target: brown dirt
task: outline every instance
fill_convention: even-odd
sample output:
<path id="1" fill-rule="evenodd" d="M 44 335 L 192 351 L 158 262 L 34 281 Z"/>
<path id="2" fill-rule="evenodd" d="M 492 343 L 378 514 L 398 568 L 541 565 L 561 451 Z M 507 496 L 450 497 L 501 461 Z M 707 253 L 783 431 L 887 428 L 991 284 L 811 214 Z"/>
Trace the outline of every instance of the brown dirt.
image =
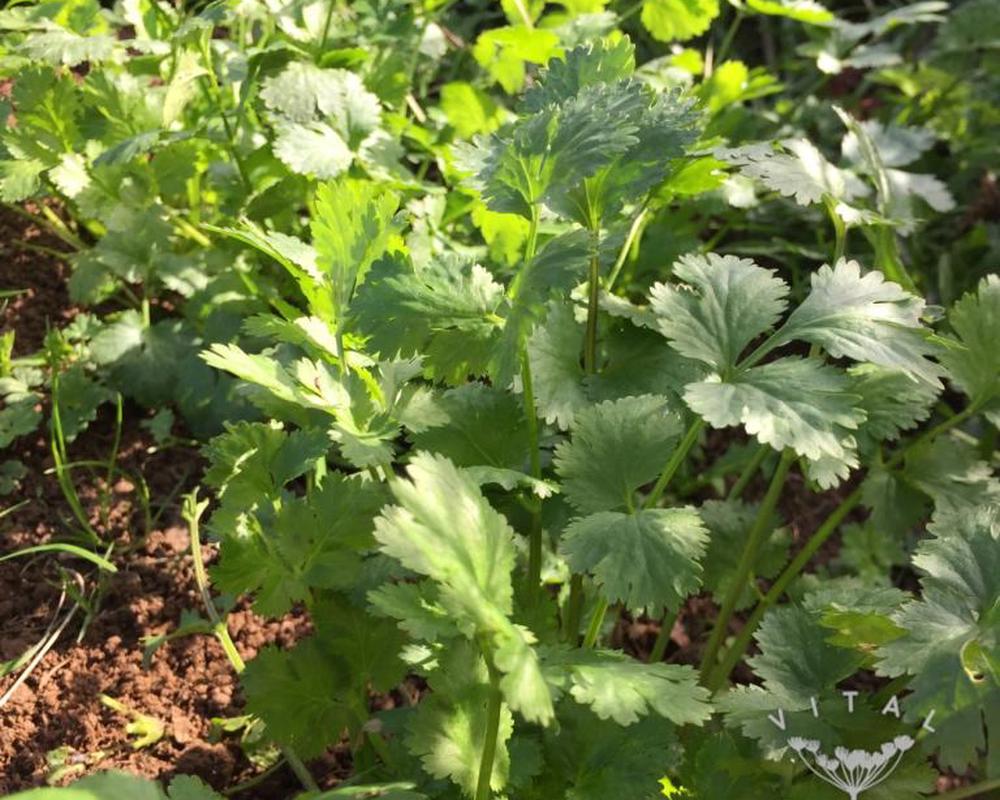
<path id="1" fill-rule="evenodd" d="M 0 302 L 0 320 L 4 331 L 12 330 L 16 332 L 14 355 L 23 355 L 36 351 L 41 345 L 49 327 L 59 327 L 71 321 L 79 310 L 70 303 L 66 287 L 69 267 L 64 259 L 31 249 L 36 246 L 67 253 L 70 249 L 57 238 L 11 211 L 0 209 L 0 291 L 24 291 L 16 296 Z"/>
<path id="2" fill-rule="evenodd" d="M 191 487 L 200 469 L 196 452 L 182 449 L 154 452 L 137 424 L 124 432 L 119 464 L 122 471 L 110 488 L 82 474 L 76 486 L 103 541 L 115 544 L 112 559 L 120 571 L 104 580 L 94 614 L 84 627 L 83 613 L 75 618 L 61 638 L 0 712 L 0 794 L 44 784 L 51 771 L 46 758 L 60 747 L 76 768 L 68 778 L 99 769 L 119 768 L 151 777 L 168 778 L 176 773 L 196 773 L 218 789 L 243 780 L 257 772 L 242 752 L 235 735 L 221 741 L 211 735 L 211 718 L 239 716 L 243 704 L 236 677 L 217 642 L 211 636 L 195 635 L 167 642 L 143 667 L 144 638 L 172 632 L 185 611 L 200 609 L 189 554 L 189 536 L 178 514 L 179 494 Z M 64 570 L 75 569 L 84 575 L 88 591 L 97 588 L 100 577 L 79 560 L 46 554 L 33 558 L 0 563 L 0 659 L 15 658 L 42 636 L 56 609 Z M 65 539 L 77 528 L 54 477 L 42 474 L 51 464 L 41 437 L 17 454 L 30 468 L 20 497 L 31 502 L 5 519 L 0 534 L 0 553 L 56 538 Z M 230 628 L 243 657 L 250 659 L 266 644 L 290 645 L 308 630 L 308 621 L 299 614 L 269 623 L 240 605 L 230 617 Z M 109 695 L 137 713 L 153 717 L 166 725 L 166 734 L 152 746 L 134 750 L 126 726 L 131 719 L 101 704 L 100 694 Z M 72 449 L 71 458 L 98 458 L 109 451 L 113 427 L 106 413 Z M 144 530 L 145 513 L 132 475 L 145 474 L 155 504 L 169 498 L 152 530 Z M 296 782 L 281 770 L 267 782 L 240 797 L 281 797 L 292 792 Z M 11 685 L 13 676 L 0 680 L 0 693 Z"/>
<path id="3" fill-rule="evenodd" d="M 0 795 L 44 784 L 55 775 L 51 760 L 57 755 L 69 766 L 58 783 L 101 769 L 116 768 L 165 780 L 178 773 L 197 774 L 218 789 L 247 780 L 259 772 L 240 748 L 237 735 L 213 736 L 211 718 L 239 716 L 243 702 L 235 675 L 214 637 L 197 634 L 168 642 L 143 666 L 144 638 L 174 631 L 184 611 L 201 611 L 190 560 L 188 533 L 179 515 L 180 496 L 195 486 L 203 466 L 196 451 L 183 446 L 158 451 L 139 422 L 146 412 L 127 406 L 116 472 L 108 486 L 102 471 L 74 470 L 73 480 L 89 521 L 105 544 L 115 545 L 111 557 L 119 572 L 103 578 L 86 562 L 51 553 L 0 563 L 0 661 L 17 658 L 40 639 L 55 615 L 61 591 L 71 570 L 80 572 L 87 592 L 100 600 L 90 616 L 78 612 L 55 645 L 0 711 Z M 69 269 L 66 261 L 23 245 L 67 250 L 59 240 L 13 212 L 0 212 L 0 289 L 26 290 L 0 304 L 3 329 L 16 331 L 15 355 L 29 354 L 40 348 L 48 328 L 68 323 L 79 311 L 70 303 L 65 284 Z M 71 540 L 81 530 L 56 480 L 45 430 L 19 440 L 1 456 L 22 460 L 29 471 L 15 495 L 0 498 L 0 509 L 28 501 L 0 520 L 0 554 L 52 540 Z M 250 659 L 265 645 L 290 646 L 309 629 L 309 621 L 300 614 L 267 622 L 239 604 L 230 617 L 230 630 L 243 657 Z M 115 424 L 108 408 L 69 449 L 70 460 L 106 459 L 113 448 Z M 137 750 L 125 727 L 133 720 L 101 703 L 104 693 L 133 711 L 159 720 L 166 728 L 161 740 Z M 299 784 L 284 767 L 240 798 L 278 798 L 291 795 Z M 0 679 L 0 695 L 12 685 L 15 675 Z M 148 484 L 150 504 L 142 502 L 141 479 Z M 67 598 L 59 617 L 73 604 Z"/>

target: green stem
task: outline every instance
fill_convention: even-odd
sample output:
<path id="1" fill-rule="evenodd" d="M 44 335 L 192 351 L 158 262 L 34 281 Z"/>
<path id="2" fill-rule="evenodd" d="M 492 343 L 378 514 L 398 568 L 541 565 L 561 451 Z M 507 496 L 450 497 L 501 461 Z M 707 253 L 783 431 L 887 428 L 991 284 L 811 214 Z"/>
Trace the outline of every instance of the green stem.
<path id="1" fill-rule="evenodd" d="M 583 647 L 587 649 L 593 648 L 599 636 L 609 604 L 605 596 L 600 596 L 590 619 L 583 643 Z"/>
<path id="2" fill-rule="evenodd" d="M 658 502 L 678 469 L 697 440 L 706 423 L 699 417 L 692 422 L 682 440 L 672 453 L 650 493 L 643 504 L 643 508 L 650 508 Z"/>
<path id="3" fill-rule="evenodd" d="M 77 236 L 73 233 L 62 219 L 50 208 L 46 205 L 42 204 L 40 208 L 42 215 L 48 222 L 54 232 L 65 242 L 76 249 L 81 250 L 87 249 L 86 244 Z"/>
<path id="4" fill-rule="evenodd" d="M 987 793 L 995 789 L 1000 788 L 1000 779 L 999 777 L 970 786 L 963 787 L 947 792 L 932 796 L 932 800 L 961 800 L 964 798 L 976 798 L 981 796 L 985 797 Z"/>
<path id="5" fill-rule="evenodd" d="M 727 495 L 727 499 L 732 500 L 738 499 L 742 494 L 767 457 L 771 449 L 769 446 L 761 444 L 752 458 L 744 468 Z"/>
<path id="6" fill-rule="evenodd" d="M 660 624 L 660 629 L 649 657 L 649 663 L 655 664 L 662 661 L 669 643 L 672 631 L 680 612 L 679 607 L 678 610 L 672 613 L 666 610 Z"/>
<path id="7" fill-rule="evenodd" d="M 476 791 L 474 800 L 490 800 L 491 794 L 491 781 L 498 737 L 499 726 L 502 701 L 502 695 L 499 684 L 499 674 L 487 657 L 487 664 L 489 671 L 489 692 L 486 725 Z"/>
<path id="8" fill-rule="evenodd" d="M 523 402 L 529 440 L 530 464 L 531 476 L 537 479 L 541 478 L 540 436 L 534 398 L 532 375 L 528 355 L 523 342 L 518 345 L 520 352 Z M 540 499 L 533 496 L 529 537 L 528 576 L 528 590 L 533 604 L 536 604 L 541 592 L 541 571 L 543 536 Z M 508 290 L 509 297 L 513 300 L 532 265 L 537 251 L 539 220 L 539 208 L 533 205 L 523 260 L 524 264 L 512 282 Z"/>
<path id="9" fill-rule="evenodd" d="M 583 578 L 581 574 L 576 574 L 571 577 L 570 586 L 570 593 L 567 603 L 565 626 L 563 633 L 564 637 L 569 644 L 576 647 L 582 613 L 583 597 Z"/>
<path id="10" fill-rule="evenodd" d="M 245 669 L 245 663 L 229 633 L 226 622 L 219 614 L 211 595 L 200 544 L 200 517 L 208 505 L 208 501 L 198 501 L 196 490 L 185 497 L 182 516 L 188 524 L 195 579 L 201 598 L 213 627 L 213 631 L 233 669 L 239 676 Z M 284 756 L 290 767 L 308 791 L 318 792 L 320 788 L 305 765 L 292 749 L 286 746 L 281 748 Z"/>
<path id="11" fill-rule="evenodd" d="M 540 480 L 541 474 L 538 422 L 534 407 L 533 381 L 526 352 L 522 359 L 522 384 L 530 450 L 530 468 L 532 477 Z M 528 574 L 528 590 L 536 602 L 541 589 L 541 577 L 543 534 L 541 520 L 540 498 L 532 497 L 531 524 L 529 535 Z"/>
<path id="12" fill-rule="evenodd" d="M 245 188 L 249 195 L 253 190 L 253 186 L 249 178 L 244 162 L 237 149 L 235 133 L 230 124 L 224 107 L 222 91 L 217 79 L 210 47 L 210 34 L 206 34 L 200 39 L 202 57 L 205 62 L 207 80 L 209 87 L 210 100 L 215 104 L 220 116 L 227 139 L 227 148 L 233 159 Z"/>
<path id="13" fill-rule="evenodd" d="M 847 231 L 845 223 L 836 211 L 836 204 L 831 198 L 827 197 L 826 202 L 828 213 L 834 228 L 835 236 L 835 242 L 833 258 L 835 263 L 844 257 L 846 249 L 846 239 Z"/>
<path id="14" fill-rule="evenodd" d="M 727 56 L 736 35 L 742 23 L 744 16 L 742 12 L 737 10 L 731 23 L 719 48 L 716 58 L 717 64 L 722 64 Z"/>
<path id="15" fill-rule="evenodd" d="M 849 512 L 862 501 L 862 488 L 858 487 L 844 499 L 809 539 L 805 546 L 775 581 L 769 590 L 760 601 L 720 663 L 712 672 L 706 684 L 711 690 L 717 690 L 725 682 L 736 665 L 743 657 L 759 624 L 767 610 L 777 603 L 788 587 L 807 565 L 813 556 L 838 527 Z M 965 409 L 927 431 L 896 452 L 884 465 L 884 469 L 890 470 L 902 464 L 908 452 L 961 424 L 976 413 L 981 405 L 981 401 L 974 401 Z"/>
<path id="16" fill-rule="evenodd" d="M 328 0 L 328 6 L 317 53 L 317 57 L 321 57 L 325 50 L 334 11 L 337 4 L 335 0 Z"/>
<path id="17" fill-rule="evenodd" d="M 707 687 L 714 690 L 719 688 L 742 658 L 750 643 L 751 639 L 766 611 L 777 602 L 790 584 L 807 564 L 818 549 L 838 527 L 847 514 L 862 500 L 862 489 L 858 488 L 844 499 L 817 530 L 803 548 L 775 581 L 769 590 L 760 601 L 720 663 L 712 671 L 706 683 Z"/>
<path id="18" fill-rule="evenodd" d="M 755 519 L 731 584 L 715 622 L 701 662 L 701 674 L 704 681 L 715 664 L 718 653 L 728 629 L 728 624 L 745 589 L 761 546 L 770 530 L 771 522 L 789 470 L 795 458 L 794 450 L 786 449 L 782 454 Z"/>
<path id="19" fill-rule="evenodd" d="M 588 285 L 589 292 L 584 355 L 584 370 L 589 376 L 597 372 L 597 339 L 599 294 L 600 290 L 599 271 L 600 262 L 599 253 L 599 234 L 595 231 L 591 232 L 591 253 L 589 266 Z"/>
<path id="20" fill-rule="evenodd" d="M 644 204 L 639 212 L 633 220 L 628 232 L 625 240 L 619 252 L 607 282 L 607 288 L 610 292 L 621 271 L 635 240 L 642 228 L 649 210 L 648 205 Z"/>

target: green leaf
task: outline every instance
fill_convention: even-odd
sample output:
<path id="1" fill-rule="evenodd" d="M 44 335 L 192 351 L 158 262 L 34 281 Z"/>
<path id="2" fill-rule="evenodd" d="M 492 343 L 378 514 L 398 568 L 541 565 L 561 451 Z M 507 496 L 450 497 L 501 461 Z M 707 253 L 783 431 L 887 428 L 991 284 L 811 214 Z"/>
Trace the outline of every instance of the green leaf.
<path id="1" fill-rule="evenodd" d="M 333 297 L 333 314 L 338 322 L 346 312 L 357 285 L 362 282 L 371 264 L 390 247 L 390 237 L 395 233 L 394 216 L 399 204 L 398 196 L 373 182 L 347 179 L 318 186 L 311 225 L 314 246 L 317 254 L 317 269 L 324 277 L 324 282 Z M 316 309 L 317 316 L 324 317 Z"/>
<path id="2" fill-rule="evenodd" d="M 352 721 L 350 700 L 334 689 L 348 679 L 337 662 L 328 656 L 315 638 L 308 638 L 286 652 L 273 647 L 266 647 L 249 663 L 241 677 L 247 697 L 247 711 L 260 717 L 267 726 L 268 735 L 278 742 L 293 748 L 300 757 L 307 758 L 319 755 L 329 745 L 337 741 Z"/>
<path id="3" fill-rule="evenodd" d="M 699 563 L 708 541 L 708 534 L 697 512 L 691 508 L 641 510 L 631 514 L 603 511 L 572 521 L 564 531 L 560 549 L 574 573 L 593 573 L 602 594 L 611 603 L 623 602 L 629 610 L 654 612 L 661 606 L 676 608 L 701 584 L 701 568 Z"/>
<path id="4" fill-rule="evenodd" d="M 293 172 L 323 180 L 335 178 L 347 171 L 354 159 L 354 154 L 347 143 L 333 127 L 324 122 L 310 122 L 308 123 L 282 123 L 277 126 L 277 134 L 273 143 L 274 154 Z"/>
<path id="5" fill-rule="evenodd" d="M 520 90 L 524 84 L 526 62 L 543 64 L 560 51 L 559 38 L 553 31 L 522 26 L 514 26 L 489 29 L 480 34 L 472 50 L 473 57 L 506 92 L 513 94 Z"/>
<path id="6" fill-rule="evenodd" d="M 611 719 L 623 726 L 632 725 L 651 711 L 677 724 L 700 724 L 710 717 L 709 692 L 698 685 L 696 673 L 691 667 L 664 663 L 644 664 L 618 651 L 550 649 L 544 653 L 544 667 L 547 678 L 555 690 L 569 693 L 578 703 L 588 706 L 602 720 Z"/>
<path id="7" fill-rule="evenodd" d="M 917 445 L 908 452 L 902 478 L 909 484 L 933 499 L 938 512 L 952 512 L 987 503 L 1000 502 L 1000 481 L 994 475 L 994 471 L 990 463 L 980 460 L 976 446 L 953 433 L 949 435 L 937 437 L 934 441 Z"/>
<path id="8" fill-rule="evenodd" d="M 642 8 L 641 21 L 654 38 L 663 42 L 684 41 L 704 33 L 720 12 L 718 0 L 644 0 Z"/>
<path id="9" fill-rule="evenodd" d="M 170 800 L 222 800 L 223 796 L 213 790 L 199 778 L 191 775 L 178 775 L 170 781 L 168 792 Z"/>
<path id="10" fill-rule="evenodd" d="M 531 367 L 535 404 L 539 416 L 549 423 L 555 423 L 562 429 L 571 425 L 576 412 L 587 406 L 588 402 L 583 385 L 584 374 L 580 361 L 583 338 L 583 326 L 575 321 L 572 310 L 565 305 L 553 302 L 549 306 L 545 322 L 536 327 L 527 342 L 527 352 Z"/>
<path id="11" fill-rule="evenodd" d="M 263 80 L 260 95 L 268 109 L 279 114 L 290 122 L 304 125 L 322 118 L 329 124 L 349 150 L 356 151 L 362 140 L 377 128 L 381 121 L 381 107 L 377 96 L 367 90 L 359 76 L 343 69 L 321 69 L 307 61 L 292 61 L 278 74 Z"/>
<path id="12" fill-rule="evenodd" d="M 773 271 L 759 267 L 751 260 L 709 253 L 705 255 L 687 255 L 680 258 L 672 267 L 676 277 L 690 286 L 656 283 L 650 291 L 650 307 L 656 316 L 657 329 L 668 339 L 675 350 L 683 355 L 703 362 L 721 372 L 735 366 L 747 345 L 774 325 L 786 307 L 787 285 L 775 276 Z"/>
<path id="13" fill-rule="evenodd" d="M 10 796 L 10 800 L 67 800 L 166 800 L 166 796 L 158 783 L 135 775 L 112 771 L 108 771 L 87 776 L 65 788 L 40 788 L 14 794 Z M 207 800 L 215 800 L 209 795 L 202 795 Z"/>
<path id="14" fill-rule="evenodd" d="M 898 370 L 935 387 L 940 387 L 940 370 L 927 356 L 936 351 L 928 342 L 920 321 L 924 306 L 923 300 L 903 290 L 899 285 L 886 281 L 881 272 L 874 271 L 862 276 L 858 262 L 840 259 L 833 268 L 825 264 L 811 276 L 812 288 L 810 294 L 792 313 L 775 338 L 774 346 L 798 339 L 820 345 L 834 357 L 846 357 Z"/>
<path id="15" fill-rule="evenodd" d="M 480 383 L 471 383 L 446 391 L 440 399 L 440 407 L 446 416 L 439 424 L 411 437 L 417 449 L 443 454 L 459 467 L 483 465 L 520 470 L 527 464 L 529 450 L 527 428 L 524 422 L 523 406 L 514 395 Z"/>
<path id="16" fill-rule="evenodd" d="M 1000 528 L 997 505 L 973 508 L 930 526 L 933 537 L 921 543 L 912 561 L 921 572 L 921 599 L 909 602 L 893 619 L 907 634 L 879 649 L 879 671 L 887 676 L 913 675 L 905 711 L 910 719 L 920 719 L 933 710 L 938 724 L 968 709 L 986 711 L 988 699 L 1000 693 L 1000 622 L 996 616 L 1000 607 Z M 945 764 L 959 770 L 977 759 L 976 748 L 986 749 L 977 712 L 965 727 L 960 746 L 954 742 L 942 746 L 949 756 Z M 986 717 L 991 729 L 996 725 Z"/>
<path id="17" fill-rule="evenodd" d="M 469 138 L 477 134 L 490 134 L 501 125 L 505 116 L 503 109 L 486 93 L 469 83 L 462 81 L 452 81 L 441 86 L 441 108 L 448 122 L 460 138 Z"/>
<path id="18" fill-rule="evenodd" d="M 854 406 L 855 396 L 849 394 L 850 383 L 841 372 L 814 359 L 787 357 L 739 373 L 730 382 L 723 382 L 717 376 L 686 386 L 684 398 L 690 408 L 716 428 L 741 424 L 762 443 L 779 450 L 790 447 L 798 454 L 812 460 L 826 457 L 850 463 L 854 461 L 852 433 L 864 420 L 864 412 Z"/>
<path id="19" fill-rule="evenodd" d="M 51 64 L 73 67 L 85 62 L 100 62 L 110 59 L 115 53 L 116 40 L 113 36 L 97 35 L 81 36 L 67 30 L 56 28 L 51 30 L 34 33 L 28 37 L 18 49 L 34 59 Z"/>
<path id="20" fill-rule="evenodd" d="M 448 655 L 445 665 L 431 674 L 429 681 L 432 691 L 430 698 L 421 703 L 408 726 L 407 747 L 413 754 L 420 757 L 424 769 L 435 778 L 449 778 L 470 797 L 475 793 L 483 750 L 483 740 L 487 726 L 490 690 L 484 663 L 468 645 L 458 647 L 454 653 Z M 501 706 L 496 756 L 493 765 L 490 784 L 494 791 L 501 791 L 507 783 L 510 761 L 507 744 L 513 732 L 514 721 L 509 708 Z"/>
<path id="21" fill-rule="evenodd" d="M 512 571 L 515 557 L 513 532 L 505 519 L 488 504 L 477 485 L 446 458 L 420 453 L 413 458 L 407 470 L 410 480 L 393 480 L 391 487 L 398 504 L 385 509 L 375 522 L 375 535 L 383 552 L 399 560 L 407 568 L 431 578 L 439 585 L 441 601 L 467 636 L 485 636 L 491 641 L 496 667 L 504 674 L 500 684 L 509 705 L 528 719 L 546 724 L 552 717 L 552 703 L 534 651 L 530 632 L 509 620 L 513 609 Z"/>
<path id="22" fill-rule="evenodd" d="M 563 58 L 554 58 L 549 61 L 543 78 L 528 89 L 522 99 L 521 109 L 528 113 L 534 113 L 550 105 L 556 105 L 569 98 L 577 96 L 583 88 L 594 85 L 614 83 L 631 77 L 635 70 L 635 47 L 627 37 L 606 37 L 596 41 L 578 46 L 567 52 Z"/>
<path id="23" fill-rule="evenodd" d="M 660 780 L 671 758 L 677 733 L 671 723 L 658 716 L 648 716 L 627 727 L 622 727 L 612 720 L 601 720 L 585 707 L 565 702 L 559 708 L 559 730 L 546 730 L 542 743 L 544 769 L 532 780 L 530 790 L 524 793 L 525 800 L 546 800 L 565 797 L 574 800 L 606 800 L 611 797 L 634 798 L 651 798 L 657 796 Z"/>
<path id="24" fill-rule="evenodd" d="M 939 393 L 929 382 L 915 382 L 902 372 L 884 368 L 871 364 L 858 364 L 847 370 L 851 380 L 850 391 L 861 397 L 857 406 L 865 412 L 866 418 L 857 436 L 872 445 L 877 442 L 895 440 L 902 431 L 911 430 L 927 418 Z"/>
<path id="25" fill-rule="evenodd" d="M 60 375 L 58 379 L 58 396 L 60 424 L 66 441 L 71 442 L 95 419 L 100 405 L 112 399 L 112 392 L 89 378 L 81 365 L 75 364 Z"/>
<path id="26" fill-rule="evenodd" d="M 962 348 L 947 348 L 939 358 L 949 371 L 954 382 L 973 401 L 983 404 L 1000 394 L 1000 349 L 995 345 L 1000 338 L 1000 275 L 989 275 L 980 281 L 975 293 L 969 292 L 953 305 L 948 317 L 952 328 L 958 336 Z"/>
<path id="27" fill-rule="evenodd" d="M 821 627 L 815 615 L 800 607 L 791 606 L 774 609 L 768 612 L 755 636 L 761 653 L 748 661 L 767 692 L 780 703 L 787 703 L 789 710 L 807 708 L 811 698 L 835 687 L 838 682 L 852 674 L 861 665 L 862 657 L 854 652 L 827 643 L 828 631 Z"/>
<path id="28" fill-rule="evenodd" d="M 577 413 L 572 424 L 572 440 L 558 445 L 555 454 L 555 468 L 561 479 L 564 493 L 571 504 L 582 513 L 632 507 L 632 496 L 637 489 L 655 478 L 666 462 L 681 433 L 682 421 L 665 397 L 645 395 L 600 403 L 586 408 Z"/>
<path id="29" fill-rule="evenodd" d="M 0 200 L 7 202 L 19 202 L 29 198 L 37 192 L 41 185 L 41 176 L 47 167 L 46 163 L 33 159 L 19 159 L 13 160 L 0 161 Z"/>

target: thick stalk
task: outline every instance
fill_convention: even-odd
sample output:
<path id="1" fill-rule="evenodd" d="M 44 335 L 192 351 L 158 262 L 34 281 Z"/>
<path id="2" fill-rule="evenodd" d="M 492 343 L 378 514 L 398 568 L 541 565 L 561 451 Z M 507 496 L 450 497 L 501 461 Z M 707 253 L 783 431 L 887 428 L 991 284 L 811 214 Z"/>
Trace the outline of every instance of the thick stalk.
<path id="1" fill-rule="evenodd" d="M 846 247 L 846 237 L 847 231 L 845 223 L 836 210 L 836 203 L 831 199 L 827 197 L 826 204 L 828 213 L 834 228 L 835 236 L 835 241 L 833 259 L 835 263 L 845 255 Z"/>
<path id="2" fill-rule="evenodd" d="M 486 725 L 475 796 L 475 800 L 490 800 L 491 792 L 491 781 L 495 757 L 502 702 L 502 696 L 499 684 L 499 675 L 496 669 L 487 659 L 489 674 L 489 697 L 488 701 Z"/>
<path id="3" fill-rule="evenodd" d="M 570 593 L 567 603 L 565 626 L 563 633 L 564 637 L 569 644 L 576 647 L 582 612 L 583 600 L 583 576 L 575 573 L 571 578 L 570 585 Z"/>
<path id="4" fill-rule="evenodd" d="M 728 624 L 741 596 L 745 589 L 761 546 L 769 531 L 770 524 L 784 485 L 786 477 L 795 457 L 794 452 L 786 449 L 782 454 L 755 519 L 731 584 L 715 622 L 701 662 L 701 672 L 703 680 L 707 678 L 710 670 L 714 667 L 718 652 L 728 629 Z"/>
<path id="5" fill-rule="evenodd" d="M 541 590 L 541 575 L 543 534 L 541 520 L 541 500 L 537 497 L 531 497 L 532 504 L 529 537 L 528 570 L 528 588 L 534 602 Z M 530 448 L 530 467 L 532 478 L 541 479 L 541 461 L 540 457 L 538 423 L 534 408 L 533 381 L 526 352 L 522 358 L 522 384 Z"/>
<path id="6" fill-rule="evenodd" d="M 530 464 L 531 475 L 536 479 L 541 479 L 540 441 L 537 414 L 535 407 L 532 377 L 528 355 L 523 343 L 519 343 L 521 364 L 522 393 L 529 440 Z M 543 535 L 541 516 L 541 503 L 537 497 L 533 497 L 529 535 L 528 576 L 528 592 L 533 604 L 537 603 L 541 588 L 541 572 Z M 508 295 L 514 299 L 532 265 L 537 249 L 539 218 L 538 206 L 533 206 L 522 267 L 510 285 Z"/>
<path id="7" fill-rule="evenodd" d="M 649 508 L 655 505 L 661 498 L 676 472 L 696 442 L 701 431 L 706 424 L 700 417 L 695 419 L 689 427 L 683 439 L 673 452 L 664 467 L 653 488 L 643 504 L 643 508 Z"/>
<path id="8" fill-rule="evenodd" d="M 620 273 L 638 235 L 642 229 L 649 209 L 647 204 L 644 204 L 632 223 L 607 280 L 607 288 L 610 292 Z"/>
<path id="9" fill-rule="evenodd" d="M 601 596 L 592 613 L 584 639 L 583 643 L 583 647 L 588 649 L 594 647 L 603 626 L 604 619 L 609 605 L 607 599 Z"/>
<path id="10" fill-rule="evenodd" d="M 662 661 L 669 643 L 672 631 L 680 612 L 679 607 L 678 610 L 672 613 L 666 610 L 661 620 L 660 629 L 649 657 L 649 663 L 655 664 Z"/>
<path id="11" fill-rule="evenodd" d="M 238 151 L 235 133 L 228 119 L 224 106 L 222 90 L 216 77 L 209 36 L 205 35 L 201 40 L 201 54 L 205 63 L 207 80 L 211 102 L 217 107 L 227 139 L 227 148 L 236 166 L 242 182 L 248 193 L 252 193 L 253 185 L 249 178 L 244 162 Z"/>
<path id="12" fill-rule="evenodd" d="M 761 466 L 769 453 L 771 449 L 766 445 L 759 445 L 755 454 L 745 467 L 727 495 L 727 499 L 731 500 L 735 500 L 739 498 Z"/>
<path id="13" fill-rule="evenodd" d="M 584 349 L 584 370 L 589 376 L 597 372 L 597 346 L 598 312 L 600 285 L 599 278 L 599 234 L 592 232 L 591 237 L 591 253 L 589 266 L 588 283 L 589 294 L 585 344 Z"/>
<path id="14" fill-rule="evenodd" d="M 336 0 L 328 0 L 328 5 L 324 23 L 317 53 L 317 57 L 321 57 L 325 50 L 331 24 L 335 8 L 337 4 Z"/>
<path id="15" fill-rule="evenodd" d="M 597 327 L 599 291 L 599 234 L 595 229 L 591 234 L 591 253 L 588 278 L 589 298 L 584 350 L 584 370 L 589 375 L 596 373 Z M 565 636 L 571 644 L 575 644 L 579 626 L 583 603 L 583 585 L 582 576 L 574 575 L 571 580 L 566 623 Z M 589 627 L 600 629 L 607 606 L 604 604 L 603 608 L 599 605 Z"/>

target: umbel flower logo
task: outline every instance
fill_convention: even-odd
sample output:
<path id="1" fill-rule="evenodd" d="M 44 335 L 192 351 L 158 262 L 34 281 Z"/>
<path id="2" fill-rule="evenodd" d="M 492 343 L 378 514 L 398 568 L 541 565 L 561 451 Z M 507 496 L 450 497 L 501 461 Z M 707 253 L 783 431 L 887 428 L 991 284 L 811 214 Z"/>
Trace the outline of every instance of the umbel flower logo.
<path id="1" fill-rule="evenodd" d="M 914 746 L 914 741 L 910 736 L 902 735 L 881 746 L 880 750 L 872 752 L 858 749 L 850 750 L 844 747 L 837 747 L 832 757 L 822 753 L 820 741 L 794 737 L 788 738 L 788 744 L 806 766 L 818 777 L 849 795 L 852 800 L 857 800 L 863 792 L 883 782 L 898 766 L 904 754 Z"/>

